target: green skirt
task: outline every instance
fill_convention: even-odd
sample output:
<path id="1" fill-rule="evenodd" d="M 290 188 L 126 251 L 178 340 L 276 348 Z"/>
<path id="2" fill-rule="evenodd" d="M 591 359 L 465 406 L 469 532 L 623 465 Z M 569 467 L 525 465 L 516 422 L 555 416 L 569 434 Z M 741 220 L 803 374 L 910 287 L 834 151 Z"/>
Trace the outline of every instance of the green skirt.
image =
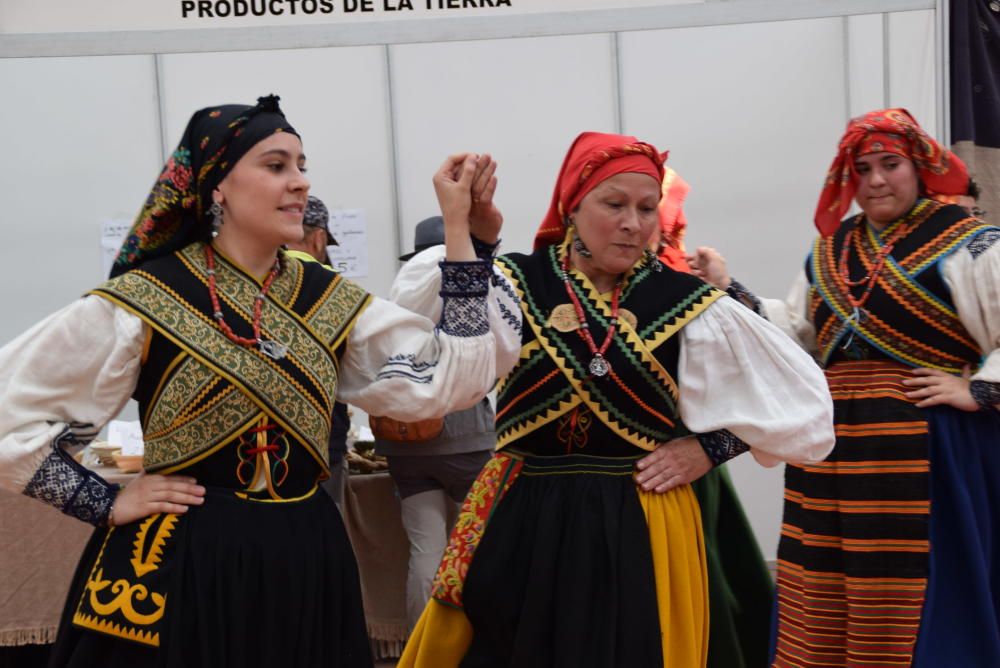
<path id="1" fill-rule="evenodd" d="M 720 466 L 691 485 L 701 507 L 707 561 L 710 625 L 707 668 L 765 668 L 767 664 L 772 610 L 775 593 L 774 583 L 725 466 Z"/>

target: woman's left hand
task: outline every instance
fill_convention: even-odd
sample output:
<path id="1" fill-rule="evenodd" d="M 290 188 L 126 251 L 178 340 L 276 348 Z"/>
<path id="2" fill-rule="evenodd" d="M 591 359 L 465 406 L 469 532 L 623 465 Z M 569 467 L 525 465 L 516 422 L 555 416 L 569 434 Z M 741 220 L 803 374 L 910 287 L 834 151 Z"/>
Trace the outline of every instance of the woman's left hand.
<path id="1" fill-rule="evenodd" d="M 656 450 L 637 462 L 638 471 L 634 478 L 643 490 L 662 493 L 683 485 L 691 483 L 708 473 L 712 468 L 712 464 L 697 438 L 690 436 L 672 440 L 661 445 Z"/>
<path id="2" fill-rule="evenodd" d="M 915 405 L 921 408 L 939 405 L 948 405 L 964 411 L 974 412 L 979 410 L 979 405 L 972 396 L 970 390 L 970 370 L 967 365 L 962 376 L 958 377 L 939 370 L 926 368 L 917 368 L 912 372 L 916 378 L 908 379 L 903 381 L 904 385 L 919 388 L 906 393 L 907 398 L 919 400 Z"/>

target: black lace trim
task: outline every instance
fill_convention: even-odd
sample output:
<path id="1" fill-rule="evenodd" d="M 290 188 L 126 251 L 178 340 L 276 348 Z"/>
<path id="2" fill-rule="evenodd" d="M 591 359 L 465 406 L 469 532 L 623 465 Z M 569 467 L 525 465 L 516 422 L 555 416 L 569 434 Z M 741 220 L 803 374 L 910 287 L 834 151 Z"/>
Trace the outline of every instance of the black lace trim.
<path id="1" fill-rule="evenodd" d="M 726 290 L 727 294 L 731 297 L 759 315 L 763 315 L 762 305 L 758 297 L 751 292 L 742 284 L 735 280 L 731 280 L 730 285 Z"/>
<path id="2" fill-rule="evenodd" d="M 1000 240 L 1000 229 L 987 229 L 981 233 L 965 246 L 974 259 L 978 258 L 982 254 Z"/>
<path id="3" fill-rule="evenodd" d="M 970 384 L 970 392 L 972 396 L 980 406 L 980 410 L 987 411 L 996 410 L 996 405 L 1000 404 L 1000 383 L 980 380 L 973 380 Z"/>
<path id="4" fill-rule="evenodd" d="M 118 492 L 118 486 L 109 483 L 95 473 L 82 466 L 67 453 L 63 446 L 85 444 L 80 435 L 68 427 L 52 443 L 53 452 L 46 457 L 23 491 L 25 495 L 42 501 L 56 507 L 66 514 L 96 526 L 104 525 Z"/>
<path id="5" fill-rule="evenodd" d="M 726 429 L 695 435 L 715 467 L 749 450 L 751 447 Z"/>
<path id="6" fill-rule="evenodd" d="M 490 278 L 493 273 L 492 263 L 479 260 L 472 262 L 455 262 L 441 261 L 440 266 L 442 277 L 440 294 L 443 300 L 442 312 L 439 329 L 446 334 L 464 337 L 480 336 L 489 332 L 486 302 Z"/>

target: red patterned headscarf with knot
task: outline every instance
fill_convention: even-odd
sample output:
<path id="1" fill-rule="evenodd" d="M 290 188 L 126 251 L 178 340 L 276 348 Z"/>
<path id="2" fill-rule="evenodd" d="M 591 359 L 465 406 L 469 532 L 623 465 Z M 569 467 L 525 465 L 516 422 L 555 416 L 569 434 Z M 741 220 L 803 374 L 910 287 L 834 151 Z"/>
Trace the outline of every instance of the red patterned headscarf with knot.
<path id="1" fill-rule="evenodd" d="M 663 181 L 666 153 L 660 154 L 655 147 L 630 136 L 590 132 L 584 132 L 575 139 L 564 159 L 554 190 L 550 207 L 536 234 L 534 245 L 535 249 L 559 243 L 565 238 L 565 217 L 575 209 L 586 195 L 604 180 L 621 173 L 639 173 L 649 175 L 659 183 Z"/>
<path id="2" fill-rule="evenodd" d="M 960 158 L 929 136 L 906 109 L 893 108 L 870 112 L 850 121 L 840 142 L 838 152 L 827 174 L 817 207 L 814 219 L 817 228 L 823 236 L 829 236 L 837 230 L 842 218 L 850 206 L 857 187 L 857 174 L 854 163 L 858 157 L 874 153 L 889 152 L 911 160 L 929 194 L 954 195 L 966 193 L 969 181 L 968 170 Z"/>

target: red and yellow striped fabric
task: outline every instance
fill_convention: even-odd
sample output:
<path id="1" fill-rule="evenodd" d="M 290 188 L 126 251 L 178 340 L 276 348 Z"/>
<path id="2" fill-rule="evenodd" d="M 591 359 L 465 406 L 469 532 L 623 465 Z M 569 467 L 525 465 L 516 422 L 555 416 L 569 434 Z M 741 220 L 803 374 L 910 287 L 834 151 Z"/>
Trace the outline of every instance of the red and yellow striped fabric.
<path id="1" fill-rule="evenodd" d="M 903 379 L 913 377 L 908 367 L 885 360 L 834 363 L 826 372 L 834 402 L 837 445 L 827 461 L 806 466 L 788 466 L 786 473 L 785 514 L 779 550 L 778 575 L 779 617 L 774 667 L 789 668 L 827 666 L 870 668 L 910 665 L 925 595 L 929 554 L 929 486 L 928 425 L 921 412 L 904 395 Z"/>

